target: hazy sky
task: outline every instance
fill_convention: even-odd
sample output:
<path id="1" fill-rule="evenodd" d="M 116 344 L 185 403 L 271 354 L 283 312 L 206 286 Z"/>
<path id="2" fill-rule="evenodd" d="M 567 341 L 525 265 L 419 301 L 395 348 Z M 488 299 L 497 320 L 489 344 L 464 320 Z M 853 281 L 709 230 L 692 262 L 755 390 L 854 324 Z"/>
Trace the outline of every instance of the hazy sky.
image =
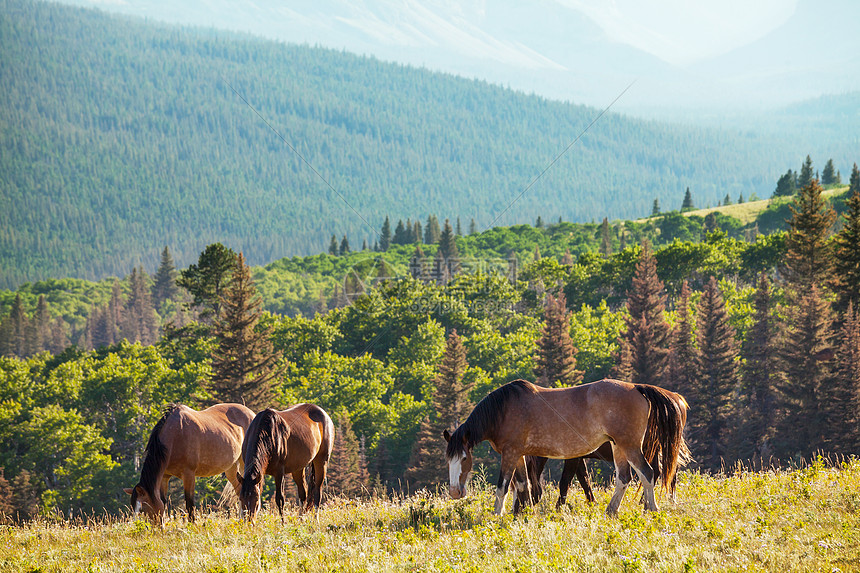
<path id="1" fill-rule="evenodd" d="M 751 42 L 784 23 L 794 12 L 798 0 L 556 0 L 559 4 L 575 7 L 585 13 L 600 25 L 611 39 L 632 45 L 674 64 L 686 64 L 705 57 L 717 55 Z"/>

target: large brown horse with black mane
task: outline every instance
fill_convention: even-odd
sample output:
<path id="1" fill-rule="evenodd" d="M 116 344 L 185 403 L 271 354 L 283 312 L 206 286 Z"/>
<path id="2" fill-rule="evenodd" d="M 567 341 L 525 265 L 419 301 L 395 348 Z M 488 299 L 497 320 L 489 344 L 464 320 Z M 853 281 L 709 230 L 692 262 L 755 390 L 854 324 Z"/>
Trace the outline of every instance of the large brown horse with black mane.
<path id="1" fill-rule="evenodd" d="M 245 432 L 255 415 L 251 410 L 240 404 L 219 404 L 198 412 L 184 405 L 169 405 L 149 435 L 140 480 L 133 488 L 124 488 L 125 492 L 131 495 L 131 506 L 136 513 L 142 510 L 156 523 L 162 522 L 167 500 L 167 488 L 170 477 L 182 478 L 188 518 L 194 522 L 194 489 L 196 477 L 217 475 L 223 472 L 238 494 L 239 486 L 235 476 L 241 462 L 241 447 Z"/>
<path id="2" fill-rule="evenodd" d="M 275 500 L 282 520 L 284 499 L 282 482 L 285 475 L 291 475 L 297 487 L 301 507 L 303 512 L 313 506 L 318 509 L 321 499 L 322 487 L 334 442 L 334 426 L 330 417 L 322 408 L 313 404 L 300 404 L 283 411 L 267 409 L 259 413 L 251 423 L 242 446 L 245 468 L 244 475 L 236 475 L 241 487 L 239 496 L 242 507 L 252 522 L 259 510 L 264 475 L 273 475 L 276 487 Z M 305 467 L 312 463 L 309 491 L 305 490 Z"/>
<path id="3" fill-rule="evenodd" d="M 586 459 L 595 459 L 613 463 L 611 444 L 606 442 L 593 452 L 583 457 L 565 460 L 559 484 L 559 497 L 556 504 L 556 510 L 566 503 L 566 498 L 573 476 L 577 477 L 589 504 L 595 501 L 586 465 Z M 524 459 L 529 487 L 527 492 L 522 482 L 527 478 L 518 471 L 513 475 L 517 491 L 513 512 L 518 513 L 525 505 L 536 505 L 541 499 L 543 490 L 541 482 L 541 475 L 549 458 L 526 455 Z M 660 445 L 656 435 L 656 425 L 649 423 L 649 430 L 646 434 L 643 444 L 643 452 L 658 476 L 661 474 Z M 675 401 L 681 414 L 682 432 L 686 422 L 689 405 L 680 394 L 663 389 L 666 395 Z M 686 443 L 682 442 L 677 465 L 684 466 L 693 459 Z M 663 482 L 662 487 L 668 494 L 669 499 L 674 503 L 676 490 L 677 473 L 676 471 L 670 484 Z M 656 421 L 653 415 L 650 420 Z"/>
<path id="4" fill-rule="evenodd" d="M 455 499 L 465 495 L 468 478 L 472 468 L 472 447 L 486 439 L 501 456 L 501 468 L 496 494 L 495 512 L 501 515 L 514 470 L 526 475 L 523 457 L 528 455 L 557 459 L 578 458 L 593 452 L 606 442 L 610 442 L 616 471 L 616 489 L 607 508 L 607 514 L 615 515 L 631 478 L 631 468 L 636 471 L 644 487 L 645 509 L 658 510 L 654 494 L 656 473 L 643 452 L 643 443 L 650 426 L 660 447 L 662 459 L 661 476 L 665 485 L 673 482 L 683 441 L 682 415 L 676 402 L 661 388 L 607 379 L 570 388 L 542 388 L 524 380 L 514 381 L 493 391 L 478 404 L 465 422 L 451 434 L 445 431 L 451 495 Z M 526 478 L 522 487 L 530 488 Z"/>

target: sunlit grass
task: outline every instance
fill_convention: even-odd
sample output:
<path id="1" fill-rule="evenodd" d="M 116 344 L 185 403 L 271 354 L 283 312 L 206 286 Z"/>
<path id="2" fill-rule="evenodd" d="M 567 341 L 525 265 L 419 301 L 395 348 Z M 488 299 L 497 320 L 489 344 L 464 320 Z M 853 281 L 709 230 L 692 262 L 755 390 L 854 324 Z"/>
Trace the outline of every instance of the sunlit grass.
<path id="1" fill-rule="evenodd" d="M 794 472 L 739 472 L 730 477 L 715 478 L 691 473 L 681 473 L 676 507 L 663 500 L 661 512 L 645 513 L 637 504 L 638 493 L 631 487 L 616 519 L 603 514 L 610 492 L 597 489 L 597 505 L 589 506 L 578 491 L 571 492 L 568 507 L 557 512 L 552 509 L 558 492 L 550 488 L 541 504 L 521 517 L 494 517 L 492 488 L 478 485 L 468 499 L 455 501 L 427 492 L 396 501 L 357 501 L 337 499 L 329 501 L 316 516 L 290 512 L 283 522 L 271 511 L 264 513 L 254 526 L 219 513 L 204 514 L 195 525 L 179 519 L 168 520 L 163 530 L 151 528 L 147 522 L 117 519 L 75 524 L 40 521 L 23 527 L 5 526 L 0 531 L 0 567 L 4 571 L 229 571 L 532 571 L 555 570 L 586 571 L 797 570 L 860 571 L 860 463 L 855 461 L 835 468 L 820 463 Z"/>
<path id="2" fill-rule="evenodd" d="M 783 197 L 781 198 L 767 199 L 734 204 L 702 209 L 688 211 L 683 213 L 686 217 L 694 215 L 703 217 L 712 212 L 718 212 L 735 218 L 745 225 L 754 221 L 771 204 L 791 203 L 794 197 Z M 822 191 L 822 196 L 829 197 L 843 193 L 849 188 L 846 186 L 841 186 Z"/>

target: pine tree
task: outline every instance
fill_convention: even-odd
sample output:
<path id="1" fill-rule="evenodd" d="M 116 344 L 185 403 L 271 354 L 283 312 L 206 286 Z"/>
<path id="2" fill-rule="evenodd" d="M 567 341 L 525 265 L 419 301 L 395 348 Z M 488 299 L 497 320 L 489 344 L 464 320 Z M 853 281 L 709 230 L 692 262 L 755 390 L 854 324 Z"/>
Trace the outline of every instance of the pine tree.
<path id="1" fill-rule="evenodd" d="M 68 338 L 65 327 L 66 323 L 59 317 L 52 321 L 50 345 L 48 349 L 52 354 L 56 355 L 64 351 L 68 346 Z"/>
<path id="2" fill-rule="evenodd" d="M 155 308 L 161 308 L 161 305 L 167 300 L 178 301 L 179 292 L 179 288 L 176 282 L 178 275 L 171 255 L 167 246 L 162 250 L 160 265 L 154 277 L 154 282 L 151 297 Z"/>
<path id="3" fill-rule="evenodd" d="M 808 154 L 801 168 L 800 173 L 797 179 L 797 187 L 802 190 L 804 188 L 810 185 L 815 178 L 813 170 L 811 157 Z"/>
<path id="4" fill-rule="evenodd" d="M 462 231 L 460 218 L 458 215 L 456 222 L 456 226 L 455 230 L 456 236 L 462 236 Z"/>
<path id="5" fill-rule="evenodd" d="M 728 435 L 732 393 L 737 385 L 737 370 L 735 360 L 737 353 L 733 330 L 730 324 L 724 301 L 716 279 L 712 276 L 704 290 L 698 307 L 698 384 L 693 396 L 694 403 L 701 405 L 697 416 L 691 418 L 691 432 L 694 457 L 711 470 L 720 470 L 721 459 L 726 452 L 729 441 Z"/>
<path id="6" fill-rule="evenodd" d="M 406 228 L 402 220 L 398 219 L 398 222 L 395 228 L 394 234 L 391 242 L 394 244 L 407 244 L 408 242 L 406 235 Z"/>
<path id="7" fill-rule="evenodd" d="M 134 268 L 129 278 L 130 293 L 125 309 L 122 333 L 125 338 L 132 342 L 139 341 L 146 345 L 154 344 L 158 337 L 159 325 L 158 318 L 152 305 L 148 283 L 148 277 L 141 266 L 138 270 Z M 105 317 L 106 328 L 110 319 Z"/>
<path id="8" fill-rule="evenodd" d="M 860 193 L 860 170 L 855 162 L 850 176 L 849 183 L 849 192 L 854 193 Z"/>
<path id="9" fill-rule="evenodd" d="M 441 256 L 447 269 L 446 270 L 448 278 L 452 277 L 459 272 L 459 254 L 453 230 L 449 221 L 446 218 L 443 230 L 439 239 L 439 244 L 437 256 Z"/>
<path id="10" fill-rule="evenodd" d="M 36 310 L 32 322 L 35 331 L 34 342 L 34 352 L 40 352 L 50 349 L 51 327 L 51 321 L 50 310 L 46 299 L 44 295 L 40 294 L 37 304 Z"/>
<path id="11" fill-rule="evenodd" d="M 423 241 L 423 232 L 422 227 L 420 221 L 416 220 L 413 226 L 413 237 L 412 242 L 420 245 Z"/>
<path id="12" fill-rule="evenodd" d="M 744 459 L 754 458 L 767 459 L 773 454 L 771 443 L 776 425 L 777 409 L 777 399 L 778 345 L 776 328 L 771 313 L 771 299 L 770 282 L 763 272 L 758 281 L 754 302 L 755 311 L 753 324 L 749 332 L 742 353 L 745 362 L 742 371 L 742 386 L 746 404 L 744 420 L 738 433 L 738 448 L 739 458 Z"/>
<path id="13" fill-rule="evenodd" d="M 26 357 L 29 344 L 28 340 L 29 320 L 26 314 L 20 294 L 17 292 L 10 311 L 9 317 L 11 322 L 11 335 L 9 348 L 11 354 L 20 358 Z"/>
<path id="14" fill-rule="evenodd" d="M 660 210 L 659 199 L 655 198 L 653 203 L 651 217 L 656 216 L 660 214 Z"/>
<path id="15" fill-rule="evenodd" d="M 562 292 L 558 297 L 553 297 L 550 293 L 546 296 L 544 323 L 541 335 L 537 343 L 534 372 L 538 384 L 547 387 L 564 387 L 573 386 L 581 383 L 583 378 L 583 371 L 576 370 L 576 355 L 579 351 L 574 346 L 569 333 L 570 325 L 565 296 Z"/>
<path id="16" fill-rule="evenodd" d="M 414 492 L 422 488 L 430 489 L 443 482 L 446 477 L 445 444 L 438 424 L 434 423 L 428 415 L 421 421 L 415 443 L 414 443 L 406 471 L 404 473 L 404 479 L 409 492 Z"/>
<path id="17" fill-rule="evenodd" d="M 361 250 L 363 251 L 367 251 L 368 249 L 368 245 L 365 237 L 362 242 L 362 246 Z"/>
<path id="18" fill-rule="evenodd" d="M 738 200 L 738 204 L 743 204 L 745 201 L 742 191 L 739 195 Z"/>
<path id="19" fill-rule="evenodd" d="M 199 318 L 205 322 L 213 321 L 220 316 L 222 292 L 229 281 L 236 264 L 236 253 L 220 243 L 215 243 L 207 246 L 200 255 L 197 263 L 180 272 L 180 278 L 176 283 L 187 290 L 193 298 L 192 306 L 199 309 Z"/>
<path id="20" fill-rule="evenodd" d="M 611 238 L 610 233 L 610 226 L 608 220 L 605 216 L 600 227 L 600 237 L 601 241 L 599 249 L 600 254 L 606 257 L 612 254 Z"/>
<path id="21" fill-rule="evenodd" d="M 821 183 L 823 185 L 832 185 L 836 183 L 836 173 L 832 158 L 827 161 L 825 166 L 822 172 Z"/>
<path id="22" fill-rule="evenodd" d="M 334 444 L 327 471 L 327 487 L 333 492 L 348 498 L 362 497 L 369 492 L 369 476 L 366 461 L 362 457 L 359 441 L 354 432 L 348 415 L 342 414 L 336 417 L 336 426 Z"/>
<path id="23" fill-rule="evenodd" d="M 781 352 L 782 368 L 780 384 L 780 392 L 783 397 L 783 408 L 786 413 L 781 433 L 782 445 L 780 454 L 787 458 L 797 454 L 808 456 L 824 445 L 825 416 L 821 401 L 824 386 L 831 380 L 828 361 L 823 359 L 831 345 L 832 316 L 827 302 L 823 300 L 817 285 L 813 284 L 801 293 L 796 303 L 789 307 L 789 321 L 786 330 L 784 345 Z"/>
<path id="24" fill-rule="evenodd" d="M 831 283 L 837 296 L 836 308 L 840 310 L 846 309 L 849 303 L 853 302 L 854 308 L 860 308 L 860 174 L 855 163 L 852 175 L 852 192 L 846 203 L 846 210 L 843 214 L 842 228 L 835 236 L 833 242 L 833 274 Z"/>
<path id="25" fill-rule="evenodd" d="M 478 232 L 476 222 L 474 218 L 472 218 L 470 223 L 469 230 L 469 235 L 476 235 Z"/>
<path id="26" fill-rule="evenodd" d="M 691 397 L 695 392 L 695 386 L 698 380 L 697 367 L 697 349 L 695 345 L 693 322 L 693 316 L 691 306 L 691 290 L 687 281 L 683 280 L 678 302 L 676 306 L 677 324 L 671 335 L 670 349 L 665 387 L 684 396 Z"/>
<path id="27" fill-rule="evenodd" d="M 386 217 L 382 227 L 379 242 L 379 250 L 382 252 L 386 252 L 390 248 L 391 242 L 391 227 L 388 215 Z"/>
<path id="28" fill-rule="evenodd" d="M 340 244 L 338 255 L 343 256 L 347 255 L 350 251 L 350 247 L 349 242 L 346 235 L 344 235 Z"/>
<path id="29" fill-rule="evenodd" d="M 424 244 L 435 244 L 440 240 L 441 232 L 438 220 L 435 215 L 429 215 L 425 229 Z"/>
<path id="30" fill-rule="evenodd" d="M 338 243 L 335 235 L 333 234 L 331 237 L 330 243 L 328 251 L 330 255 L 334 256 L 338 256 Z"/>
<path id="31" fill-rule="evenodd" d="M 860 448 L 860 312 L 855 311 L 854 304 L 850 301 L 842 320 L 842 326 L 838 335 L 838 343 L 835 351 L 837 362 L 835 370 L 834 396 L 830 402 L 831 407 L 828 428 L 832 429 L 829 449 L 840 449 L 844 452 L 856 453 Z"/>
<path id="32" fill-rule="evenodd" d="M 535 227 L 535 228 L 539 229 L 543 229 L 544 225 L 541 217 L 539 215 L 536 220 Z"/>
<path id="33" fill-rule="evenodd" d="M 631 375 L 629 381 L 635 383 L 662 385 L 668 364 L 669 327 L 665 321 L 664 313 L 666 297 L 662 283 L 657 276 L 656 263 L 649 243 L 644 242 L 639 256 L 627 302 L 627 307 L 629 315 L 626 319 L 627 329 L 623 337 L 628 345 L 631 356 Z"/>
<path id="34" fill-rule="evenodd" d="M 773 197 L 782 197 L 794 195 L 797 191 L 797 178 L 795 173 L 790 169 L 778 179 L 776 188 L 773 194 Z"/>
<path id="35" fill-rule="evenodd" d="M 829 272 L 833 262 L 831 248 L 827 238 L 835 218 L 835 213 L 821 194 L 822 190 L 816 180 L 801 189 L 791 208 L 792 217 L 789 221 L 789 232 L 786 242 L 786 253 L 782 270 L 785 277 L 799 289 L 804 290 L 814 283 L 820 285 L 829 277 Z"/>
<path id="36" fill-rule="evenodd" d="M 426 281 L 428 277 L 427 278 L 425 255 L 420 244 L 418 244 L 409 262 L 409 272 L 411 277 L 417 280 Z"/>
<path id="37" fill-rule="evenodd" d="M 728 192 L 723 200 L 723 205 L 731 205 L 732 203 L 732 201 L 730 195 L 729 196 Z"/>
<path id="38" fill-rule="evenodd" d="M 691 193 L 689 187 L 687 187 L 685 193 L 682 203 L 681 210 L 683 212 L 689 210 L 694 210 L 695 208 L 693 202 Z"/>
<path id="39" fill-rule="evenodd" d="M 463 376 L 468 366 L 466 359 L 466 352 L 461 339 L 457 334 L 456 330 L 452 330 L 447 339 L 442 361 L 438 366 L 438 373 L 434 381 L 434 407 L 437 415 L 435 420 L 439 425 L 437 438 L 445 428 L 452 429 L 464 421 L 473 408 L 469 395 L 472 386 L 464 384 Z"/>
<path id="40" fill-rule="evenodd" d="M 224 290 L 222 297 L 223 312 L 216 322 L 214 332 L 217 342 L 217 348 L 213 353 L 212 361 L 214 394 L 219 401 L 244 403 L 253 410 L 258 411 L 272 404 L 274 397 L 274 379 L 280 371 L 277 365 L 281 353 L 274 352 L 271 339 L 272 327 L 263 327 L 258 324 L 262 314 L 261 308 L 262 302 L 257 293 L 243 255 L 239 253 L 229 286 Z"/>

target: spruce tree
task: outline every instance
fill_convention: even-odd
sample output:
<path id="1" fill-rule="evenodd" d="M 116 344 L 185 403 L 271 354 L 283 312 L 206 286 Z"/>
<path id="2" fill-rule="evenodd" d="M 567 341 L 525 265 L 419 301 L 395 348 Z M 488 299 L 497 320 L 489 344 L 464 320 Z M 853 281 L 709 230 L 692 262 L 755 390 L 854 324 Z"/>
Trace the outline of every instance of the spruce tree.
<path id="1" fill-rule="evenodd" d="M 9 316 L 11 323 L 11 335 L 9 349 L 11 354 L 20 358 L 26 357 L 29 344 L 28 341 L 29 319 L 26 314 L 20 293 L 16 293 L 15 299 L 13 301 Z"/>
<path id="2" fill-rule="evenodd" d="M 785 197 L 794 195 L 797 191 L 797 179 L 795 173 L 790 169 L 778 179 L 776 188 L 773 194 L 773 197 Z"/>
<path id="3" fill-rule="evenodd" d="M 423 241 L 423 233 L 422 226 L 420 221 L 416 220 L 413 226 L 413 235 L 412 242 L 420 245 Z"/>
<path id="4" fill-rule="evenodd" d="M 629 315 L 626 319 L 626 331 L 623 335 L 631 355 L 631 373 L 629 381 L 635 383 L 663 385 L 668 364 L 669 329 L 664 316 L 666 298 L 663 285 L 657 275 L 656 260 L 653 255 L 649 243 L 643 242 L 627 301 L 627 307 Z"/>
<path id="5" fill-rule="evenodd" d="M 453 229 L 450 223 L 446 218 L 443 230 L 439 239 L 439 245 L 437 255 L 441 256 L 447 268 L 446 273 L 449 278 L 455 276 L 459 271 L 459 254 Z"/>
<path id="6" fill-rule="evenodd" d="M 327 471 L 327 487 L 333 492 L 348 498 L 361 497 L 367 495 L 369 488 L 369 476 L 366 460 L 363 459 L 359 441 L 354 432 L 348 414 L 340 414 L 336 418 L 335 440 Z"/>
<path id="7" fill-rule="evenodd" d="M 462 231 L 460 218 L 458 215 L 456 222 L 456 226 L 455 230 L 456 236 L 462 236 Z"/>
<path id="8" fill-rule="evenodd" d="M 368 249 L 368 245 L 365 237 L 362 242 L 362 251 L 367 251 Z"/>
<path id="9" fill-rule="evenodd" d="M 843 317 L 835 351 L 836 357 L 834 390 L 830 405 L 828 428 L 831 429 L 830 450 L 854 453 L 860 451 L 860 312 L 856 311 L 853 302 L 849 302 Z"/>
<path id="10" fill-rule="evenodd" d="M 655 198 L 653 203 L 651 217 L 656 216 L 660 214 L 660 210 L 659 199 Z"/>
<path id="11" fill-rule="evenodd" d="M 701 406 L 691 420 L 692 449 L 694 457 L 711 470 L 719 470 L 721 459 L 726 452 L 730 436 L 728 435 L 732 395 L 737 383 L 737 370 L 735 359 L 737 352 L 733 329 L 730 324 L 724 301 L 716 279 L 712 276 L 704 290 L 698 308 L 698 384 L 692 400 Z"/>
<path id="12" fill-rule="evenodd" d="M 779 454 L 786 458 L 796 455 L 808 456 L 825 445 L 824 432 L 827 421 L 821 402 L 824 388 L 831 379 L 829 361 L 823 359 L 831 346 L 832 315 L 828 304 L 821 296 L 818 286 L 813 283 L 808 289 L 800 293 L 799 298 L 788 310 L 788 323 L 781 355 L 782 367 L 780 383 L 780 392 L 783 397 L 782 407 L 786 414 L 783 421 Z"/>
<path id="13" fill-rule="evenodd" d="M 853 194 L 854 193 L 860 193 L 860 170 L 855 162 L 850 176 L 849 183 L 849 192 Z"/>
<path id="14" fill-rule="evenodd" d="M 732 201 L 730 195 L 727 193 L 723 200 L 723 205 L 731 205 L 732 203 Z"/>
<path id="15" fill-rule="evenodd" d="M 677 323 L 671 334 L 670 349 L 665 387 L 684 396 L 690 397 L 694 394 L 698 376 L 697 350 L 695 345 L 693 316 L 691 305 L 691 291 L 688 281 L 684 279 L 676 307 Z"/>
<path id="16" fill-rule="evenodd" d="M 179 288 L 176 282 L 178 275 L 171 255 L 167 246 L 165 246 L 162 252 L 159 268 L 154 276 L 154 283 L 152 289 L 152 299 L 154 306 L 158 309 L 167 300 L 178 301 Z"/>
<path id="17" fill-rule="evenodd" d="M 330 255 L 334 256 L 338 256 L 339 247 L 338 242 L 334 233 L 331 237 L 330 243 L 328 251 Z"/>
<path id="18" fill-rule="evenodd" d="M 379 250 L 382 252 L 386 252 L 389 248 L 391 244 L 391 237 L 392 239 L 390 221 L 387 215 L 382 227 L 379 242 Z"/>
<path id="19" fill-rule="evenodd" d="M 792 216 L 789 222 L 789 232 L 786 242 L 786 252 L 782 271 L 785 277 L 799 289 L 808 289 L 813 283 L 820 285 L 828 278 L 833 261 L 830 245 L 827 240 L 835 218 L 835 212 L 821 195 L 822 189 L 814 179 L 810 184 L 802 188 L 790 208 Z"/>
<path id="20" fill-rule="evenodd" d="M 833 162 L 832 158 L 827 161 L 825 166 L 822 172 L 821 181 L 821 185 L 832 185 L 836 183 L 836 171 Z"/>
<path id="21" fill-rule="evenodd" d="M 843 214 L 842 228 L 835 236 L 833 242 L 834 251 L 832 284 L 837 296 L 836 307 L 840 310 L 846 309 L 849 303 L 853 303 L 854 308 L 860 308 L 860 174 L 855 163 L 852 175 L 852 191 L 846 202 L 846 210 Z"/>
<path id="22" fill-rule="evenodd" d="M 797 187 L 802 190 L 804 188 L 810 185 L 815 178 L 813 170 L 811 157 L 808 154 L 801 168 L 797 181 Z"/>
<path id="23" fill-rule="evenodd" d="M 391 242 L 394 244 L 407 244 L 408 240 L 406 234 L 406 228 L 402 220 L 398 219 L 398 222 L 395 228 L 394 234 Z"/>
<path id="24" fill-rule="evenodd" d="M 159 332 L 159 322 L 151 301 L 147 275 L 141 266 L 140 269 L 133 269 L 129 279 L 130 294 L 126 304 L 122 333 L 125 338 L 132 342 L 139 341 L 146 345 L 154 344 L 157 340 Z M 106 317 L 105 322 L 110 320 Z"/>
<path id="25" fill-rule="evenodd" d="M 44 294 L 40 294 L 32 321 L 33 327 L 35 332 L 34 341 L 34 352 L 40 352 L 49 349 L 50 345 L 51 331 L 51 319 L 49 306 Z"/>
<path id="26" fill-rule="evenodd" d="M 738 434 L 738 454 L 741 459 L 759 458 L 763 460 L 768 458 L 774 453 L 771 445 L 776 425 L 777 410 L 778 358 L 778 343 L 776 327 L 771 314 L 772 309 L 770 283 L 766 274 L 762 273 L 759 279 L 755 295 L 753 324 L 748 334 L 741 354 L 745 361 L 741 372 L 742 382 L 742 392 L 745 402 L 745 412 Z"/>
<path id="27" fill-rule="evenodd" d="M 245 263 L 244 255 L 239 253 L 230 282 L 223 293 L 221 303 L 224 310 L 215 323 L 214 332 L 217 343 L 212 359 L 213 378 L 212 385 L 213 392 L 219 401 L 243 403 L 253 410 L 258 411 L 271 405 L 274 399 L 274 379 L 281 372 L 277 366 L 281 354 L 273 350 L 271 338 L 272 328 L 259 326 L 262 302 L 255 289 L 249 268 Z"/>
<path id="28" fill-rule="evenodd" d="M 411 277 L 417 280 L 426 281 L 427 279 L 425 255 L 420 244 L 418 244 L 409 262 L 409 272 Z"/>
<path id="29" fill-rule="evenodd" d="M 610 226 L 608 220 L 605 216 L 600 227 L 600 244 L 599 251 L 605 258 L 612 254 L 611 238 L 610 233 Z"/>
<path id="30" fill-rule="evenodd" d="M 576 370 L 576 355 L 579 351 L 574 346 L 569 333 L 570 324 L 565 296 L 562 292 L 557 298 L 547 294 L 545 305 L 544 326 L 540 337 L 537 342 L 534 373 L 538 384 L 547 387 L 564 387 L 573 386 L 581 383 L 583 378 L 583 371 Z"/>
<path id="31" fill-rule="evenodd" d="M 435 215 L 429 215 L 425 229 L 424 244 L 436 244 L 441 236 L 441 232 L 438 220 Z"/>
<path id="32" fill-rule="evenodd" d="M 468 365 L 466 359 L 466 352 L 461 339 L 454 328 L 448 336 L 442 361 L 438 366 L 438 373 L 434 380 L 434 407 L 437 414 L 436 420 L 439 424 L 437 436 L 445 429 L 455 428 L 467 418 L 474 406 L 468 398 L 472 387 L 464 383 L 463 377 Z"/>
<path id="33" fill-rule="evenodd" d="M 692 196 L 689 187 L 687 187 L 685 193 L 682 203 L 681 210 L 682 212 L 695 209 L 693 202 Z"/>
<path id="34" fill-rule="evenodd" d="M 199 318 L 205 322 L 211 322 L 220 316 L 222 293 L 232 274 L 235 269 L 237 256 L 233 250 L 219 243 L 215 243 L 207 246 L 199 256 L 197 264 L 193 264 L 181 272 L 177 284 L 187 290 L 193 298 L 191 305 L 199 310 Z"/>
<path id="35" fill-rule="evenodd" d="M 341 257 L 347 255 L 350 251 L 350 247 L 349 242 L 346 235 L 344 235 L 340 244 L 338 253 Z"/>
<path id="36" fill-rule="evenodd" d="M 539 229 L 543 229 L 544 225 L 541 217 L 539 215 L 536 220 L 535 227 L 535 228 Z"/>
<path id="37" fill-rule="evenodd" d="M 472 218 L 470 223 L 469 230 L 469 235 L 475 235 L 478 233 L 477 226 L 476 222 L 474 218 Z"/>
<path id="38" fill-rule="evenodd" d="M 404 476 L 408 492 L 412 493 L 420 489 L 425 488 L 432 490 L 436 485 L 443 482 L 447 475 L 445 457 L 445 442 L 442 437 L 439 423 L 434 423 L 428 415 L 421 421 Z"/>

